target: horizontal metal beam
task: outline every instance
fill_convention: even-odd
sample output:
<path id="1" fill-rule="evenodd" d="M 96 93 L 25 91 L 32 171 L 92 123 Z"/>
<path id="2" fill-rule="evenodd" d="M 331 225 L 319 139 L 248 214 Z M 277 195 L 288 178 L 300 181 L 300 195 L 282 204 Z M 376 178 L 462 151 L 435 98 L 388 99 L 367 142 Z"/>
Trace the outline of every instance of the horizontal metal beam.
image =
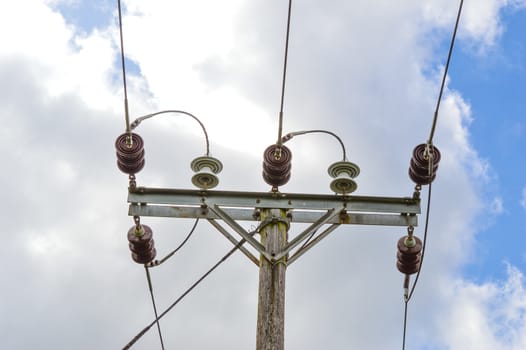
<path id="1" fill-rule="evenodd" d="M 410 214 L 420 214 L 420 200 L 410 197 L 387 197 L 328 195 L 322 194 L 301 194 L 273 192 L 248 192 L 226 191 L 210 191 L 137 187 L 130 190 L 127 202 L 139 204 L 174 205 L 180 207 L 207 206 L 211 207 L 216 206 L 223 208 L 268 208 L 296 210 L 329 210 L 343 206 L 347 212 L 387 213 Z"/>
<path id="2" fill-rule="evenodd" d="M 143 204 L 129 204 L 129 216 L 171 217 L 176 218 L 187 218 L 222 219 L 218 215 L 206 208 Z M 417 215 L 387 214 L 363 213 L 347 213 L 338 215 L 327 222 L 327 224 L 343 224 L 366 225 L 393 226 L 418 226 Z M 324 211 L 290 210 L 291 215 L 290 222 L 301 223 L 314 223 L 327 213 Z M 225 213 L 234 220 L 245 221 L 259 221 L 254 215 L 256 210 L 247 208 L 222 208 Z"/>

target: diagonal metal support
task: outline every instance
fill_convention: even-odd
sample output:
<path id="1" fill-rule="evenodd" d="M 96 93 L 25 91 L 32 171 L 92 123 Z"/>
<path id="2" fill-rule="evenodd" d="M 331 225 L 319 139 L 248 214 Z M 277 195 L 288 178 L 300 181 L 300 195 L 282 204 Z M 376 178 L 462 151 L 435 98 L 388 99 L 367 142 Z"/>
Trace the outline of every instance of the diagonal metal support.
<path id="1" fill-rule="evenodd" d="M 339 214 L 343 208 L 337 211 L 334 207 L 333 209 L 327 211 L 327 213 L 320 218 L 292 240 L 291 240 L 275 258 L 277 260 L 281 259 L 286 255 L 294 248 L 307 238 L 307 236 L 319 229 L 323 225 L 329 221 L 335 216 Z"/>
<path id="2" fill-rule="evenodd" d="M 290 257 L 288 258 L 287 263 L 289 265 L 291 264 L 311 248 L 318 243 L 329 234 L 333 232 L 334 230 L 340 226 L 340 224 L 333 224 L 330 226 L 321 233 L 313 240 L 297 251 Z"/>
<path id="3" fill-rule="evenodd" d="M 230 233 L 215 220 L 213 219 L 208 219 L 209 222 L 221 233 L 235 246 L 240 243 Z M 241 245 L 238 249 L 243 253 L 253 262 L 258 266 L 260 265 L 259 259 L 254 256 L 248 249 Z"/>
<path id="4" fill-rule="evenodd" d="M 242 227 L 230 217 L 221 209 L 220 209 L 218 205 L 214 205 L 213 207 L 210 207 L 210 210 L 214 212 L 218 216 L 235 231 L 239 234 L 250 244 L 261 254 L 267 259 L 271 260 L 272 258 L 268 253 L 263 245 L 255 239 Z"/>

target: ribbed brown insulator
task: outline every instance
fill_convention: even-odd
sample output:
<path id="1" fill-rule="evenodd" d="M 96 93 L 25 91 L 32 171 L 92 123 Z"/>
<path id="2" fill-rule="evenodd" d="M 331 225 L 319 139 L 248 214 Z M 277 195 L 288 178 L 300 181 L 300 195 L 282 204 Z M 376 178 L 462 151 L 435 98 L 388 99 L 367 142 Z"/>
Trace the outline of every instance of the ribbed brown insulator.
<path id="1" fill-rule="evenodd" d="M 291 174 L 291 166 L 292 152 L 285 146 L 271 145 L 264 151 L 263 170 L 263 178 L 266 183 L 274 187 L 282 186 L 289 181 Z M 276 157 L 278 146 L 280 151 L 280 158 Z"/>
<path id="2" fill-rule="evenodd" d="M 434 181 L 436 177 L 436 173 L 441 157 L 439 150 L 435 146 L 431 146 L 429 151 L 430 155 L 426 158 L 426 148 L 429 147 L 425 144 L 421 144 L 416 146 L 413 152 L 413 156 L 410 162 L 409 173 L 410 178 L 417 184 L 422 185 L 427 185 Z M 432 166 L 430 170 L 430 162 L 432 162 Z"/>
<path id="3" fill-rule="evenodd" d="M 117 138 L 115 143 L 118 168 L 123 172 L 130 175 L 138 173 L 143 168 L 145 163 L 144 154 L 144 143 L 141 137 L 137 134 L 131 133 L 131 137 L 132 142 L 130 146 L 127 141 L 130 134 L 124 133 Z"/>
<path id="4" fill-rule="evenodd" d="M 408 246 L 408 236 L 403 236 L 405 237 L 400 238 L 397 245 L 398 249 L 397 256 L 397 267 L 400 272 L 407 275 L 413 274 L 419 271 L 422 253 L 422 244 L 421 240 L 417 237 L 413 236 L 414 244 L 413 246 Z"/>
<path id="5" fill-rule="evenodd" d="M 131 253 L 132 259 L 136 262 L 140 264 L 145 264 L 153 261 L 156 255 L 156 250 L 154 246 L 153 233 L 150 227 L 145 225 L 141 225 L 138 233 L 137 226 L 133 226 L 128 232 L 128 236 L 129 246 Z"/>

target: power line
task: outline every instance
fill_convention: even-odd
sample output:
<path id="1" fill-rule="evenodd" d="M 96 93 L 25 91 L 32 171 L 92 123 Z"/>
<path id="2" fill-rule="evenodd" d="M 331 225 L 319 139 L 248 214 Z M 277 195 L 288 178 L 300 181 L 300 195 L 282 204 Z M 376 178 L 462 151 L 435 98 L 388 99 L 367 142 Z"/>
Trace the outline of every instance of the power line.
<path id="1" fill-rule="evenodd" d="M 130 342 L 123 347 L 123 350 L 130 349 L 142 336 L 148 332 L 150 328 L 169 312 L 180 302 L 196 287 L 218 267 L 224 262 L 247 241 L 243 238 L 226 254 L 215 264 L 195 282 L 183 293 L 164 311 L 158 316 L 148 325 L 135 336 Z M 260 231 L 268 222 L 261 222 L 255 230 L 250 233 L 252 235 Z"/>
<path id="2" fill-rule="evenodd" d="M 461 0 L 459 6 L 458 10 L 455 24 L 454 29 L 451 40 L 449 50 L 445 67 L 443 75 L 440 89 L 434 114 L 433 121 L 428 142 L 431 146 L 437 122 L 439 109 L 445 84 L 446 79 L 450 61 L 456 37 L 457 30 L 461 15 L 463 4 L 463 0 Z"/>
<path id="3" fill-rule="evenodd" d="M 292 5 L 292 0 L 289 0 L 288 7 L 287 23 L 286 32 L 285 48 L 283 68 L 281 95 L 280 108 L 279 117 L 278 136 L 277 143 L 280 147 L 282 144 L 283 115 L 284 103 L 285 92 L 286 78 L 288 55 L 289 40 L 290 32 L 291 13 Z"/>
<path id="4" fill-rule="evenodd" d="M 182 114 L 188 116 L 192 118 L 198 122 L 203 132 L 205 137 L 206 147 L 206 156 L 209 156 L 210 152 L 209 138 L 205 127 L 203 123 L 194 115 L 188 112 L 181 110 L 165 110 L 153 113 L 142 116 L 134 120 L 131 124 L 131 130 L 133 130 L 139 126 L 143 121 L 158 115 L 170 113 L 175 114 Z"/>
<path id="5" fill-rule="evenodd" d="M 199 221 L 199 218 L 197 218 L 194 223 L 194 224 L 189 232 L 182 242 L 171 252 L 163 258 L 160 260 L 156 260 L 146 264 L 146 267 L 149 268 L 160 265 L 166 261 L 170 258 L 182 248 L 188 241 L 195 231 L 196 228 Z"/>
<path id="6" fill-rule="evenodd" d="M 421 272 L 421 268 L 424 260 L 426 244 L 427 240 L 429 223 L 431 198 L 431 192 L 432 184 L 429 184 L 428 192 L 428 196 L 426 212 L 425 223 L 422 248 L 422 254 L 420 260 L 420 265 L 415 278 L 414 282 L 410 291 L 405 299 L 406 303 L 410 300 L 414 292 Z"/>
<path id="7" fill-rule="evenodd" d="M 161 330 L 159 321 L 158 320 L 158 315 L 157 310 L 153 289 L 150 273 L 148 268 L 146 264 L 144 265 L 148 284 L 148 286 L 152 302 L 152 304 L 156 321 L 161 347 L 162 350 L 164 350 L 164 343 Z"/>
<path id="8" fill-rule="evenodd" d="M 344 144 L 340 137 L 334 133 L 330 131 L 324 130 L 307 130 L 305 131 L 300 131 L 292 132 L 287 134 L 281 138 L 282 142 L 283 143 L 287 142 L 295 136 L 313 133 L 324 133 L 332 136 L 337 139 L 342 149 L 343 157 L 343 161 L 347 161 L 346 149 Z"/>
<path id="9" fill-rule="evenodd" d="M 427 156 L 429 157 L 429 169 L 428 174 L 430 178 L 433 173 L 433 161 L 434 155 L 429 153 L 433 148 L 433 139 L 436 127 L 440 105 L 442 98 L 449 66 L 451 59 L 459 23 L 462 11 L 463 4 L 463 0 L 460 0 L 457 15 L 448 53 L 445 67 L 438 96 L 430 133 L 426 149 Z M 407 326 L 408 303 L 413 295 L 420 276 L 425 253 L 428 233 L 431 204 L 432 184 L 430 181 L 429 183 L 425 223 L 423 241 L 419 267 L 410 291 L 406 290 L 404 298 L 404 309 L 403 332 L 403 339 L 402 350 L 405 350 Z"/>
<path id="10" fill-rule="evenodd" d="M 454 44 L 459 22 L 463 4 L 463 0 L 460 1 L 460 2 L 456 20 L 448 55 L 439 95 L 434 116 L 430 137 L 428 143 L 428 147 L 431 148 L 433 136 L 437 121 L 438 112 L 443 92 L 446 77 Z M 431 203 L 431 190 L 432 186 L 430 181 L 428 191 L 428 196 L 426 213 L 422 253 L 420 264 L 421 267 L 424 258 L 429 222 Z M 410 292 L 406 298 L 408 302 L 414 293 L 421 269 L 419 268 Z M 429 158 L 429 176 L 433 175 L 434 162 L 433 164 L 434 158 L 432 154 L 428 154 Z"/>
<path id="11" fill-rule="evenodd" d="M 123 84 L 124 94 L 124 102 L 125 114 L 126 132 L 131 135 L 130 123 L 129 120 L 128 97 L 127 92 L 126 73 L 125 62 L 124 49 L 123 32 L 122 23 L 121 2 L 122 1 L 118 0 L 118 16 L 119 22 L 120 44 L 121 63 L 122 71 Z M 131 142 L 131 136 L 128 141 Z"/>

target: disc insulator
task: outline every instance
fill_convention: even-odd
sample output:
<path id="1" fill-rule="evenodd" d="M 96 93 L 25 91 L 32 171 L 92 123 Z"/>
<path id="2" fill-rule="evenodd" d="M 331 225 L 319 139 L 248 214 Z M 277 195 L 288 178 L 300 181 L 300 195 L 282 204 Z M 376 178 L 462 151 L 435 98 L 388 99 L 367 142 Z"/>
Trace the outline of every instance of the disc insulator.
<path id="1" fill-rule="evenodd" d="M 413 240 L 413 244 L 409 244 L 408 236 L 403 236 L 405 237 L 400 238 L 397 245 L 398 249 L 397 256 L 397 267 L 400 272 L 407 275 L 413 274 L 419 271 L 422 253 L 422 242 L 418 237 L 414 236 L 411 239 Z"/>
<path id="2" fill-rule="evenodd" d="M 426 155 L 426 148 L 429 147 L 425 144 L 421 144 L 416 146 L 413 152 L 413 156 L 410 162 L 409 173 L 410 178 L 417 184 L 422 185 L 429 185 L 436 177 L 436 173 L 441 156 L 440 152 L 436 147 L 432 146 L 428 149 L 430 154 Z"/>
<path id="3" fill-rule="evenodd" d="M 289 181 L 291 174 L 291 165 L 292 153 L 286 146 L 270 145 L 264 152 L 263 159 L 263 178 L 266 183 L 274 187 L 282 186 Z M 279 146 L 279 158 L 276 157 L 278 148 Z"/>
<path id="4" fill-rule="evenodd" d="M 357 184 L 353 179 L 359 175 L 360 171 L 359 167 L 355 164 L 347 161 L 341 161 L 333 164 L 328 168 L 328 172 L 330 176 L 334 178 L 330 185 L 331 190 L 337 193 L 342 194 L 346 194 L 354 192 L 357 188 Z"/>
<path id="5" fill-rule="evenodd" d="M 212 157 L 206 156 L 196 158 L 192 161 L 191 166 L 192 170 L 196 173 L 192 178 L 192 183 L 197 187 L 205 190 L 210 189 L 216 187 L 219 183 L 219 178 L 215 175 L 222 171 L 223 166 L 221 162 L 217 159 Z"/>
<path id="6" fill-rule="evenodd" d="M 154 246 L 153 233 L 150 227 L 145 225 L 140 225 L 141 228 L 138 232 L 137 226 L 133 226 L 128 232 L 128 236 L 129 246 L 131 253 L 132 259 L 136 262 L 140 264 L 145 264 L 153 261 L 156 255 L 156 250 Z"/>
<path id="7" fill-rule="evenodd" d="M 123 172 L 130 175 L 138 173 L 143 168 L 145 163 L 144 154 L 144 143 L 141 137 L 137 134 L 131 132 L 131 144 L 127 141 L 130 136 L 130 133 L 124 133 L 117 138 L 115 143 L 117 159 L 117 167 Z"/>

